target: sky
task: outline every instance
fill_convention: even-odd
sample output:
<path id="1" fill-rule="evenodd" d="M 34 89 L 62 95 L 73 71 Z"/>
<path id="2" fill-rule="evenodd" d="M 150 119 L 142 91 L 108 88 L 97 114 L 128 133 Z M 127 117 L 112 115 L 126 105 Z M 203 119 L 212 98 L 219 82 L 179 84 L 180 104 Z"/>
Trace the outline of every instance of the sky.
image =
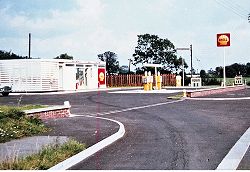
<path id="1" fill-rule="evenodd" d="M 250 61 L 250 24 L 248 21 L 248 15 L 250 12 L 250 0 L 142 0 L 0 0 L 0 50 L 10 51 L 19 55 L 28 56 L 28 34 L 31 33 L 32 39 L 31 56 L 34 58 L 53 58 L 63 53 L 66 53 L 72 56 L 77 60 L 92 61 L 98 61 L 97 55 L 109 51 L 115 52 L 121 65 L 128 65 L 128 59 L 132 58 L 137 42 L 137 35 L 149 33 L 157 35 L 162 38 L 167 38 L 174 44 L 176 48 L 188 48 L 192 43 L 193 49 L 193 66 L 195 70 L 208 69 L 223 65 L 223 60 L 224 54 L 223 48 L 218 48 L 216 42 L 216 34 L 221 33 L 231 33 L 231 46 L 226 48 L 226 65 L 237 63 L 245 64 Z M 177 56 L 183 57 L 190 67 L 190 51 L 178 51 Z"/>

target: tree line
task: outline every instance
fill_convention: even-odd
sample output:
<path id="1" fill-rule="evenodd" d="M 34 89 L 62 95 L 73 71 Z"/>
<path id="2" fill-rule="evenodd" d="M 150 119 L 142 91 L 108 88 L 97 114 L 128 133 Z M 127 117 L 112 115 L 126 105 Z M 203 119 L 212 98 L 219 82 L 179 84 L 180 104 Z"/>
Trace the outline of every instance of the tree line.
<path id="1" fill-rule="evenodd" d="M 16 59 L 26 59 L 29 57 L 27 56 L 21 56 L 14 53 L 10 51 L 10 52 L 5 51 L 1 50 L 0 51 L 0 60 Z"/>
<path id="2" fill-rule="evenodd" d="M 10 51 L 11 52 L 3 51 L 5 50 L 0 50 L 0 60 L 4 60 L 17 59 L 28 59 L 28 56 L 21 56 L 14 53 Z M 66 59 L 73 60 L 73 56 L 71 56 L 66 53 L 65 53 L 63 54 L 62 54 L 54 58 L 55 59 Z"/>
<path id="3" fill-rule="evenodd" d="M 236 63 L 226 66 L 226 77 L 231 78 L 233 78 L 238 75 L 242 75 L 244 77 L 250 77 L 250 62 L 243 64 Z M 200 72 L 200 76 L 203 78 L 222 78 L 223 76 L 223 67 L 221 66 L 217 67 L 216 66 L 215 70 L 210 69 L 207 73 L 205 70 L 201 70 Z"/>

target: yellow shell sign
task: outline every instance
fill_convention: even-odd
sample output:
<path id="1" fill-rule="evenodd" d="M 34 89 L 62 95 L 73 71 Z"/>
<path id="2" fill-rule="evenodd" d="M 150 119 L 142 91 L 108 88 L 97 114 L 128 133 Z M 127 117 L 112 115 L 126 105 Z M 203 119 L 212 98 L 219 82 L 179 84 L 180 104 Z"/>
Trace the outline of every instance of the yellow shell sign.
<path id="1" fill-rule="evenodd" d="M 220 47 L 226 46 L 230 46 L 230 33 L 224 33 L 222 34 L 217 34 L 217 46 Z"/>
<path id="2" fill-rule="evenodd" d="M 101 81 L 105 81 L 104 80 L 105 77 L 103 72 L 100 72 L 99 76 L 99 80 Z"/>

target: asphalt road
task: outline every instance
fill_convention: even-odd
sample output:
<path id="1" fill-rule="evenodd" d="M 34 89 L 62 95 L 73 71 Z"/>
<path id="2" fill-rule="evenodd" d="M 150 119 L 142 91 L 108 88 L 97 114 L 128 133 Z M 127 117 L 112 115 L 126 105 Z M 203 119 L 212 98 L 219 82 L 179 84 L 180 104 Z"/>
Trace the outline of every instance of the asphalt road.
<path id="1" fill-rule="evenodd" d="M 85 93 L 58 95 L 30 96 L 26 95 L 21 98 L 21 104 L 39 104 L 54 105 L 63 104 L 63 101 L 69 100 L 72 106 L 71 112 L 74 114 L 83 115 L 89 114 L 98 116 L 97 113 L 101 113 L 141 106 L 146 105 L 152 105 L 157 103 L 170 102 L 165 104 L 157 106 L 144 108 L 106 115 L 104 117 L 118 120 L 124 124 L 126 131 L 126 135 L 121 139 L 85 161 L 78 164 L 70 169 L 84 169 L 123 170 L 127 169 L 131 170 L 152 169 L 156 170 L 167 169 L 165 170 L 190 169 L 197 170 L 202 169 L 206 170 L 215 169 L 235 143 L 247 129 L 250 123 L 249 108 L 250 100 L 224 101 L 208 101 L 186 100 L 175 102 L 175 100 L 168 100 L 166 94 L 110 94 L 106 92 L 92 92 L 90 93 Z M 0 104 L 9 104 L 16 105 L 21 96 L 14 96 L 10 95 L 9 97 L 0 97 Z M 82 117 L 78 117 L 71 127 L 67 128 L 69 124 L 63 126 L 60 130 L 66 130 L 73 127 L 79 127 L 77 121 Z M 248 89 L 243 92 L 238 92 L 234 95 L 244 96 L 249 94 L 250 90 Z M 234 96 L 231 94 L 222 96 Z"/>

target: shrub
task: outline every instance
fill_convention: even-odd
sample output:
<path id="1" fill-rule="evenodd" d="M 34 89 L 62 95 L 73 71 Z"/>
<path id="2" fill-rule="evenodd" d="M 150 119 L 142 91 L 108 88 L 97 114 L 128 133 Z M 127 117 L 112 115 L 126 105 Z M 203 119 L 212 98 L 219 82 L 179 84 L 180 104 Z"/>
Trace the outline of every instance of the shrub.
<path id="1" fill-rule="evenodd" d="M 30 117 L 26 116 L 26 114 L 18 108 L 8 107 L 1 107 L 0 118 L 0 143 L 6 142 L 14 139 L 21 138 L 26 136 L 30 136 L 45 132 L 49 130 L 42 122 L 41 120 L 36 117 Z"/>

